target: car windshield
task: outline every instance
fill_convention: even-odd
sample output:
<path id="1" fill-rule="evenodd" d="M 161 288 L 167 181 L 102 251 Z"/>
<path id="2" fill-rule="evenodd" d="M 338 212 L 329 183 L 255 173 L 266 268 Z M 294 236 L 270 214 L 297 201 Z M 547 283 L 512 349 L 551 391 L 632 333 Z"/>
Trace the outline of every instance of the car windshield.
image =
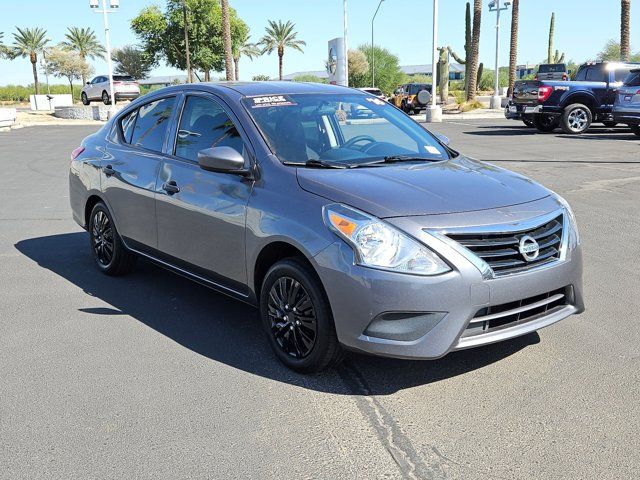
<path id="1" fill-rule="evenodd" d="M 564 64 L 544 64 L 539 66 L 539 73 L 553 73 L 566 72 L 566 65 Z"/>
<path id="2" fill-rule="evenodd" d="M 282 162 L 304 164 L 309 161 L 325 161 L 336 165 L 353 166 L 375 164 L 376 160 L 411 161 L 438 161 L 450 158 L 449 151 L 429 132 L 399 110 L 380 99 L 363 94 L 297 94 L 283 95 L 276 94 L 246 97 L 242 101 L 273 152 Z"/>

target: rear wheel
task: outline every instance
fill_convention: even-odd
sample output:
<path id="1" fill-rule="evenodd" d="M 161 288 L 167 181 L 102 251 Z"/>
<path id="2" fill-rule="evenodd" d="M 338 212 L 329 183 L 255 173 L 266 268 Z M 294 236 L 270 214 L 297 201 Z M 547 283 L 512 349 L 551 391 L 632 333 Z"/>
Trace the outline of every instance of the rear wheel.
<path id="1" fill-rule="evenodd" d="M 111 103 L 110 100 L 108 93 L 105 91 L 103 91 L 102 96 L 102 100 L 105 105 L 109 105 Z"/>
<path id="2" fill-rule="evenodd" d="M 523 120 L 524 125 L 528 127 L 529 128 L 534 128 L 535 126 L 534 122 L 530 120 L 523 119 L 522 122 Z"/>
<path id="3" fill-rule="evenodd" d="M 618 123 L 614 121 L 606 121 L 602 122 L 605 127 L 612 128 L 616 126 L 617 126 Z"/>
<path id="4" fill-rule="evenodd" d="M 537 114 L 533 116 L 533 123 L 537 130 L 541 132 L 547 133 L 551 132 L 557 128 L 559 121 L 557 117 L 551 115 L 543 114 Z"/>
<path id="5" fill-rule="evenodd" d="M 260 311 L 263 325 L 274 353 L 287 367 L 300 372 L 309 373 L 318 372 L 338 362 L 342 355 L 342 350 L 338 342 L 329 304 L 320 281 L 308 265 L 296 258 L 289 258 L 279 262 L 270 268 L 265 277 L 260 293 Z"/>
<path id="6" fill-rule="evenodd" d="M 81 100 L 83 105 L 89 105 L 90 103 L 89 99 L 88 98 L 86 93 L 84 92 L 82 92 L 81 95 Z"/>
<path id="7" fill-rule="evenodd" d="M 132 270 L 136 263 L 136 259 L 135 255 L 128 251 L 122 242 L 116 228 L 111 215 L 104 203 L 98 202 L 93 208 L 90 214 L 88 227 L 91 247 L 94 258 L 98 266 L 105 274 L 113 276 L 122 275 Z"/>
<path id="8" fill-rule="evenodd" d="M 571 134 L 580 134 L 586 131 L 590 126 L 592 122 L 592 114 L 589 108 L 582 104 L 573 104 L 565 107 L 561 120 L 561 126 L 564 133 Z"/>
<path id="9" fill-rule="evenodd" d="M 640 125 L 636 124 L 634 125 L 629 125 L 629 126 L 631 130 L 635 135 L 640 137 Z"/>

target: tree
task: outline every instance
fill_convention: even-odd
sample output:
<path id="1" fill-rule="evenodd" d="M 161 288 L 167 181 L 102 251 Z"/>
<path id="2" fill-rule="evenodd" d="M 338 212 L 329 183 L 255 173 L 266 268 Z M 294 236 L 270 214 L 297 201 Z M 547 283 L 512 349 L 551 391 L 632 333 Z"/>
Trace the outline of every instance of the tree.
<path id="1" fill-rule="evenodd" d="M 92 59 L 97 58 L 104 58 L 105 49 L 103 47 L 97 39 L 94 31 L 90 28 L 69 27 L 68 31 L 65 35 L 66 40 L 60 43 L 63 48 L 77 52 L 82 60 L 86 61 L 87 57 Z M 82 80 L 83 84 L 86 83 L 86 77 L 83 76 Z"/>
<path id="2" fill-rule="evenodd" d="M 598 53 L 597 58 L 598 61 L 618 61 L 621 57 L 621 48 L 620 43 L 612 39 L 608 40 L 603 49 Z M 634 62 L 640 62 L 640 51 L 629 55 L 629 61 Z"/>
<path id="3" fill-rule="evenodd" d="M 154 60 L 147 52 L 132 45 L 126 45 L 121 48 L 112 50 L 112 59 L 115 63 L 115 73 L 123 75 L 129 75 L 136 79 L 142 79 L 147 77 L 150 71 L 155 64 Z"/>
<path id="4" fill-rule="evenodd" d="M 155 61 L 161 59 L 171 66 L 182 70 L 186 70 L 186 51 L 184 21 L 183 0 L 167 0 L 165 12 L 156 6 L 145 7 L 131 22 L 132 29 L 141 42 L 142 49 Z M 188 13 L 188 39 L 190 50 L 190 61 L 193 68 L 204 72 L 205 81 L 210 80 L 211 71 L 221 71 L 224 67 L 223 27 L 221 6 L 219 0 L 184 0 Z M 229 8 L 232 42 L 237 41 L 233 38 L 234 32 L 238 31 L 237 23 L 245 24 L 238 17 L 234 9 Z"/>
<path id="5" fill-rule="evenodd" d="M 402 83 L 404 75 L 400 69 L 399 64 L 398 57 L 390 53 L 388 50 L 378 46 L 372 48 L 370 44 L 363 44 L 358 48 L 364 54 L 369 65 L 375 55 L 375 72 L 376 86 L 382 90 L 385 94 L 391 94 L 396 87 Z M 364 77 L 365 81 L 364 86 L 371 86 L 371 72 L 369 69 Z"/>
<path id="6" fill-rule="evenodd" d="M 3 57 L 8 57 L 8 48 L 2 43 L 3 35 L 4 35 L 3 32 L 0 32 L 0 59 L 5 58 Z"/>
<path id="7" fill-rule="evenodd" d="M 225 63 L 226 81 L 234 81 L 234 76 L 232 51 L 231 42 L 231 31 L 229 13 L 229 5 L 228 0 L 221 0 L 221 8 L 223 32 L 223 44 Z"/>
<path id="8" fill-rule="evenodd" d="M 254 75 L 252 78 L 253 81 L 270 81 L 270 76 L 261 74 L 257 75 Z"/>
<path id="9" fill-rule="evenodd" d="M 69 81 L 71 94 L 73 95 L 73 81 L 79 79 L 89 77 L 92 73 L 92 69 L 78 52 L 59 48 L 48 50 L 47 55 L 46 72 L 57 77 L 64 77 Z"/>
<path id="10" fill-rule="evenodd" d="M 469 78 L 467 83 L 468 87 L 466 94 L 468 102 L 474 100 L 476 95 L 477 85 L 479 50 L 481 20 L 482 2 L 481 0 L 474 0 L 473 13 L 473 26 L 471 48 L 471 53 L 469 67 L 467 74 Z"/>
<path id="11" fill-rule="evenodd" d="M 349 50 L 348 55 L 348 63 L 349 85 L 355 87 L 365 87 L 370 85 L 367 81 L 367 75 L 369 72 L 370 67 L 366 55 L 360 50 Z"/>
<path id="12" fill-rule="evenodd" d="M 516 76 L 517 54 L 518 33 L 519 13 L 519 0 L 513 0 L 512 7 L 511 33 L 510 46 L 509 68 L 508 79 L 508 96 L 512 96 Z"/>
<path id="13" fill-rule="evenodd" d="M 266 33 L 258 43 L 263 47 L 262 53 L 270 54 L 277 49 L 279 64 L 279 80 L 283 79 L 283 62 L 284 50 L 288 47 L 303 52 L 302 46 L 306 46 L 306 43 L 302 40 L 297 39 L 297 33 L 294 29 L 296 25 L 290 21 L 283 23 L 279 19 L 278 22 L 269 20 L 269 26 L 265 28 Z"/>
<path id="14" fill-rule="evenodd" d="M 621 20 L 620 43 L 621 52 L 620 57 L 620 61 L 629 61 L 630 53 L 629 34 L 630 36 L 630 18 L 631 0 L 621 0 Z"/>
<path id="15" fill-rule="evenodd" d="M 49 40 L 46 36 L 47 31 L 39 27 L 33 28 L 27 28 L 21 29 L 16 27 L 17 33 L 13 33 L 14 40 L 11 57 L 29 57 L 32 67 L 36 95 L 39 94 L 39 88 L 37 68 L 38 53 L 42 52 Z"/>
<path id="16" fill-rule="evenodd" d="M 252 59 L 260 55 L 261 51 L 259 47 L 249 41 L 250 37 L 246 30 L 241 37 L 237 37 L 237 42 L 233 45 L 232 49 L 234 65 L 234 76 L 236 81 L 240 80 L 239 71 L 239 61 L 242 56 Z"/>
<path id="17" fill-rule="evenodd" d="M 312 74 L 303 74 L 297 76 L 293 78 L 293 81 L 300 82 L 305 82 L 322 83 L 326 84 L 327 80 Z"/>

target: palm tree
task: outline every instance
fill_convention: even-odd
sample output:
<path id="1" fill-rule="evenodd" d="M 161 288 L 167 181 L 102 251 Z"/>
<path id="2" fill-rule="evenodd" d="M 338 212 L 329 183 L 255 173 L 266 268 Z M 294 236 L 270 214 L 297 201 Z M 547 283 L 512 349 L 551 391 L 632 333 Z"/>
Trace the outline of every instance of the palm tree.
<path id="1" fill-rule="evenodd" d="M 473 25 L 471 51 L 469 70 L 470 79 L 469 77 L 468 81 L 467 102 L 472 100 L 476 97 L 479 48 L 482 4 L 482 0 L 474 0 L 473 15 Z"/>
<path id="2" fill-rule="evenodd" d="M 233 52 L 233 56 L 235 71 L 235 80 L 239 80 L 239 61 L 242 56 L 252 59 L 260 55 L 261 53 L 260 49 L 254 44 L 249 42 L 249 38 L 250 38 L 248 34 L 244 34 L 242 38 L 238 39 L 238 42 L 234 45 Z"/>
<path id="3" fill-rule="evenodd" d="M 230 81 L 234 80 L 233 61 L 232 53 L 230 20 L 228 0 L 221 0 L 223 33 L 223 42 L 225 61 L 226 80 Z"/>
<path id="4" fill-rule="evenodd" d="M 511 32 L 510 48 L 509 71 L 508 96 L 512 96 L 516 74 L 517 52 L 518 33 L 519 11 L 519 0 L 512 0 L 512 9 Z"/>
<path id="5" fill-rule="evenodd" d="M 279 19 L 277 23 L 269 19 L 269 26 L 265 28 L 266 33 L 259 42 L 258 44 L 262 46 L 262 54 L 266 53 L 270 54 L 276 49 L 279 60 L 279 79 L 282 80 L 283 76 L 283 60 L 284 50 L 287 46 L 303 53 L 301 46 L 306 46 L 306 43 L 302 40 L 297 39 L 297 32 L 294 31 L 295 24 L 289 21 L 283 24 Z"/>
<path id="6" fill-rule="evenodd" d="M 38 27 L 32 29 L 28 28 L 21 29 L 16 26 L 17 32 L 13 34 L 14 38 L 13 51 L 14 56 L 29 57 L 32 67 L 36 95 L 39 94 L 39 89 L 37 69 L 37 54 L 42 51 L 49 40 L 46 36 L 46 30 Z"/>
<path id="7" fill-rule="evenodd" d="M 629 61 L 630 51 L 629 37 L 630 29 L 630 18 L 631 0 L 621 0 L 621 26 L 620 39 L 621 61 Z"/>
<path id="8" fill-rule="evenodd" d="M 87 57 L 92 59 L 97 57 L 103 59 L 105 50 L 97 39 L 93 30 L 89 28 L 68 27 L 68 31 L 65 35 L 66 40 L 60 43 L 65 49 L 70 50 L 77 51 L 81 59 L 85 62 Z M 83 84 L 86 84 L 86 79 L 83 73 L 82 80 Z"/>

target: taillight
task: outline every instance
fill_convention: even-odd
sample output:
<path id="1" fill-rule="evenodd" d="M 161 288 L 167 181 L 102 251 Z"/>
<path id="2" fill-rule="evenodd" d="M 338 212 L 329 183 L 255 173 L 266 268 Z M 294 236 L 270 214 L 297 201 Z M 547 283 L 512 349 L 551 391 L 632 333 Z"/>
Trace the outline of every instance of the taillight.
<path id="1" fill-rule="evenodd" d="M 538 76 L 537 73 L 534 77 L 534 80 L 537 81 L 538 80 Z"/>
<path id="2" fill-rule="evenodd" d="M 568 79 L 568 76 L 565 74 L 562 75 L 562 80 L 565 81 L 569 80 Z"/>
<path id="3" fill-rule="evenodd" d="M 85 151 L 85 148 L 81 146 L 74 149 L 71 154 L 71 160 L 74 160 L 81 154 Z"/>
<path id="4" fill-rule="evenodd" d="M 113 84 L 116 85 L 120 85 L 124 82 L 118 81 L 114 81 Z"/>
<path id="5" fill-rule="evenodd" d="M 540 86 L 538 89 L 538 102 L 543 102 L 547 100 L 553 91 L 553 88 L 550 86 Z"/>

